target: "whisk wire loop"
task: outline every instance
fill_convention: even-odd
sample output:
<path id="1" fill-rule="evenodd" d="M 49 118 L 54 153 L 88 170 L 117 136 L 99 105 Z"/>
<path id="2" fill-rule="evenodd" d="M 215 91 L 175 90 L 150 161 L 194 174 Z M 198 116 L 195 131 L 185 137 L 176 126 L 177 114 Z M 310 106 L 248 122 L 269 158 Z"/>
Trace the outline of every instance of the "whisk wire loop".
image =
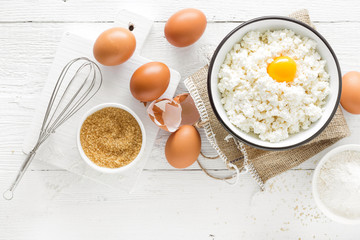
<path id="1" fill-rule="evenodd" d="M 18 174 L 8 190 L 4 192 L 3 197 L 8 200 L 12 199 L 14 191 L 35 156 L 37 150 L 48 137 L 55 132 L 55 130 L 63 124 L 84 106 L 99 90 L 102 84 L 103 79 L 101 71 L 98 65 L 91 60 L 85 57 L 79 57 L 68 62 L 62 70 L 57 80 L 51 95 L 46 109 L 37 141 L 20 168 Z M 69 78 L 72 68 L 76 69 L 75 73 Z M 80 63 L 80 66 L 76 67 L 76 63 Z M 85 79 L 80 77 L 85 74 Z M 79 86 L 74 85 L 80 82 Z M 71 79 L 68 82 L 67 79 Z"/>

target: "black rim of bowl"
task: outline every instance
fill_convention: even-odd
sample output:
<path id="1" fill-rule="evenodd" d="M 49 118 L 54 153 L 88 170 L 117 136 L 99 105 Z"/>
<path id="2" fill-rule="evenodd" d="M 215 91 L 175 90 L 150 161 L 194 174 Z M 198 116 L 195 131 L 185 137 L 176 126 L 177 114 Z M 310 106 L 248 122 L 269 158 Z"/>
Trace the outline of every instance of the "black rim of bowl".
<path id="1" fill-rule="evenodd" d="M 208 74 L 207 79 L 207 87 L 208 95 L 210 103 L 215 115 L 223 127 L 232 135 L 241 141 L 249 145 L 260 149 L 267 150 L 286 150 L 298 147 L 310 141 L 319 135 L 328 125 L 334 116 L 336 112 L 339 105 L 341 95 L 342 85 L 342 79 L 340 66 L 337 58 L 335 53 L 330 45 L 322 35 L 314 29 L 308 25 L 302 22 L 288 17 L 278 16 L 265 16 L 263 17 L 255 18 L 245 22 L 234 29 L 228 34 L 224 38 L 220 43 L 216 49 L 213 55 L 209 64 Z M 334 108 L 330 116 L 323 126 L 314 134 L 305 140 L 301 142 L 289 146 L 281 147 L 267 147 L 255 144 L 244 139 L 239 136 L 228 127 L 222 119 L 216 109 L 213 99 L 211 89 L 211 75 L 214 63 L 215 60 L 220 50 L 226 41 L 237 31 L 245 26 L 255 22 L 266 20 L 274 20 L 283 20 L 292 22 L 300 25 L 308 29 L 318 36 L 321 40 L 326 46 L 330 52 L 335 62 L 337 68 L 338 74 L 339 84 L 338 97 Z"/>

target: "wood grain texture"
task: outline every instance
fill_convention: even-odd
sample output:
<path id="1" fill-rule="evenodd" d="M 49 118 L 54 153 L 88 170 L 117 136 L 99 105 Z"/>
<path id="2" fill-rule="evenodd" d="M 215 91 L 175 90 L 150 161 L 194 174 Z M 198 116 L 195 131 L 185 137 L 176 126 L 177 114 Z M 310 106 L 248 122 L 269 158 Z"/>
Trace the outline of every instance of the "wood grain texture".
<path id="1" fill-rule="evenodd" d="M 233 186 L 208 178 L 196 164 L 185 170 L 177 170 L 170 167 L 164 158 L 163 149 L 169 133 L 160 131 L 150 158 L 133 194 L 127 195 L 49 165 L 35 161 L 18 190 L 16 198 L 9 203 L 0 198 L 0 239 L 121 239 L 301 239 L 356 239 L 360 232 L 358 226 L 343 226 L 330 221 L 318 211 L 311 196 L 311 176 L 317 162 L 328 149 L 294 169 L 280 175 L 267 183 L 265 192 L 261 192 L 248 174 L 241 176 L 239 185 Z M 20 148 L 37 104 L 37 97 L 41 91 L 62 34 L 65 30 L 95 28 L 111 25 L 115 16 L 121 8 L 126 8 L 156 21 L 142 52 L 144 57 L 164 62 L 178 70 L 184 79 L 206 64 L 206 56 L 228 32 L 243 21 L 263 15 L 286 15 L 299 8 L 307 8 L 318 29 L 332 45 L 339 59 L 343 72 L 360 69 L 360 36 L 359 5 L 357 0 L 331 1 L 289 1 L 281 0 L 267 1 L 261 0 L 243 1 L 231 0 L 222 2 L 199 0 L 150 1 L 140 0 L 65 0 L 0 0 L 0 185 L 0 189 L 6 189 L 24 158 Z M 204 36 L 194 45 L 184 50 L 170 46 L 164 37 L 163 28 L 166 20 L 173 12 L 186 7 L 201 8 L 207 15 L 209 23 Z M 359 143 L 360 117 L 345 112 L 345 117 L 353 134 L 335 145 Z M 204 162 L 212 173 L 222 176 L 229 174 L 222 162 L 218 160 Z M 204 140 L 203 150 L 210 155 L 215 153 Z M 184 85 L 180 83 L 178 94 L 185 91 Z"/>
<path id="2" fill-rule="evenodd" d="M 359 21 L 357 13 L 360 11 L 360 5 L 354 0 L 332 1 L 333 0 L 323 1 L 304 0 L 300 1 L 271 1 L 257 0 L 247 1 L 229 0 L 220 2 L 212 0 L 207 1 L 201 0 L 173 0 L 170 2 L 166 0 L 149 1 L 143 0 L 72 0 L 54 0 L 50 1 L 44 0 L 1 0 L 2 13 L 0 19 L 2 22 L 21 21 L 78 21 L 82 22 L 87 21 L 112 21 L 118 9 L 124 8 L 138 13 L 156 21 L 165 21 L 175 12 L 181 9 L 191 7 L 201 9 L 206 15 L 209 21 L 243 21 L 253 18 L 265 15 L 286 15 L 295 10 L 303 8 L 309 9 L 313 20 L 318 21 Z"/>
<path id="3" fill-rule="evenodd" d="M 160 172 L 144 171 L 137 188 L 131 195 L 123 195 L 115 191 L 93 183 L 67 172 L 32 171 L 28 173 L 19 189 L 17 198 L 10 202 L 0 199 L 1 239 L 56 239 L 171 239 L 178 240 L 189 239 L 203 240 L 213 239 L 209 236 L 214 234 L 214 239 L 314 239 L 351 239 L 358 232 L 357 228 L 337 224 L 332 222 L 318 211 L 311 196 L 311 183 L 312 171 L 294 171 L 285 173 L 267 183 L 267 191 L 259 192 L 257 187 L 250 177 L 244 178 L 236 188 L 208 178 L 202 173 L 189 171 L 181 172 Z M 9 178 L 13 172 L 1 172 L 0 173 L 0 188 L 4 187 L 5 179 Z"/>
<path id="4" fill-rule="evenodd" d="M 84 30 L 88 28 L 102 28 L 110 23 L 9 23 L 0 25 L 0 31 L 4 33 L 0 38 L 1 51 L 0 56 L 1 65 L 0 76 L 1 80 L 0 85 L 0 99 L 4 104 L 0 105 L 1 115 L 0 129 L 4 129 L 0 137 L 2 141 L 0 148 L 0 157 L 5 160 L 0 162 L 1 167 L 12 170 L 17 169 L 24 157 L 21 151 L 22 143 L 36 106 L 37 98 L 43 86 L 52 62 L 57 46 L 64 31 L 69 30 Z M 167 63 L 173 68 L 179 71 L 183 79 L 195 72 L 206 63 L 206 52 L 211 52 L 227 32 L 236 27 L 239 23 L 209 23 L 204 35 L 199 42 L 189 48 L 183 49 L 176 48 L 167 43 L 162 31 L 165 23 L 155 23 L 142 52 L 142 56 Z M 348 29 L 360 29 L 360 23 L 319 23 L 315 25 L 332 45 L 338 57 L 344 72 L 357 68 L 360 64 L 360 60 L 353 52 L 360 52 L 360 43 Z M 151 158 L 145 168 L 152 169 L 171 169 L 164 157 L 163 150 L 168 134 L 160 130 Z M 353 131 L 360 131 L 360 119 L 347 113 L 347 120 Z M 224 168 L 224 164 L 220 161 L 206 161 L 206 166 L 212 169 Z M 318 156 L 296 168 L 313 169 Z M 203 151 L 212 155 L 214 152 L 209 144 L 204 140 Z M 50 169 L 45 164 L 33 164 L 32 169 Z M 346 142 L 351 143 L 355 141 L 357 135 L 353 134 L 349 139 L 344 139 L 340 144 Z M 180 83 L 177 93 L 186 91 L 184 84 Z M 199 169 L 195 163 L 192 168 Z M 349 44 L 343 44 L 345 38 Z"/>

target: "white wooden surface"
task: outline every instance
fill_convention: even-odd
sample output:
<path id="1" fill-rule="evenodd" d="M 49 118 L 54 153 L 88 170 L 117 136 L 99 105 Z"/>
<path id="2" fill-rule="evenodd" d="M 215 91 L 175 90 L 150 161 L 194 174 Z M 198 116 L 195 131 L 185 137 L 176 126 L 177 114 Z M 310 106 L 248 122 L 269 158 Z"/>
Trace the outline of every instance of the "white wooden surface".
<path id="1" fill-rule="evenodd" d="M 269 181 L 264 192 L 260 192 L 253 180 L 248 176 L 242 176 L 239 186 L 231 186 L 207 177 L 196 164 L 185 170 L 175 170 L 168 165 L 164 157 L 163 148 L 168 135 L 161 131 L 146 167 L 133 194 L 126 195 L 54 167 L 35 162 L 19 187 L 14 200 L 9 202 L 0 198 L 0 239 L 295 239 L 359 239 L 360 226 L 344 226 L 330 221 L 317 210 L 311 195 L 311 176 L 318 160 L 327 150 L 295 168 Z M 65 30 L 103 27 L 111 24 L 118 9 L 126 8 L 156 21 L 142 52 L 144 57 L 161 61 L 178 70 L 184 79 L 205 64 L 204 52 L 216 45 L 226 33 L 243 21 L 263 15 L 286 15 L 299 8 L 308 8 L 317 28 L 328 40 L 338 55 L 343 72 L 360 69 L 360 24 L 359 17 L 360 5 L 357 0 L 332 1 L 246 0 L 216 1 L 200 0 L 196 1 L 186 0 L 177 1 L 117 0 L 51 0 L 0 0 L 0 189 L 8 187 L 24 157 L 21 151 L 21 146 L 36 106 L 36 98 L 43 86 L 61 36 Z M 186 7 L 194 7 L 202 9 L 208 17 L 209 22 L 206 32 L 200 41 L 190 48 L 180 49 L 170 46 L 163 35 L 164 22 L 173 12 Z M 360 116 L 345 114 L 353 136 L 335 144 L 360 143 Z M 223 175 L 228 173 L 221 162 L 215 160 L 204 164 L 216 174 Z M 203 150 L 211 154 L 210 146 L 204 142 Z M 178 92 L 182 92 L 186 89 L 181 82 Z"/>
<path id="2" fill-rule="evenodd" d="M 142 65 L 153 60 L 144 58 L 140 55 L 141 51 L 153 25 L 153 21 L 129 11 L 121 10 L 116 16 L 114 26 L 128 28 L 129 22 L 137 27 L 132 31 L 136 39 L 136 48 L 132 57 L 124 63 L 118 66 L 109 67 L 99 64 L 103 79 L 102 85 L 96 96 L 78 111 L 76 115 L 67 120 L 48 140 L 41 145 L 41 151 L 37 151 L 36 159 L 104 184 L 124 191 L 128 193 L 132 191 L 142 170 L 151 154 L 159 129 L 150 119 L 143 104 L 134 98 L 130 92 L 129 83 L 132 73 Z M 140 161 L 135 166 L 124 172 L 116 174 L 101 174 L 89 166 L 82 160 L 77 147 L 77 133 L 84 114 L 94 107 L 108 102 L 113 103 L 113 102 L 125 105 L 134 111 L 143 123 L 145 130 L 144 134 L 146 139 L 143 153 Z M 59 75 L 65 65 L 72 59 L 80 57 L 86 57 L 95 61 L 93 54 L 93 46 L 97 36 L 109 27 L 105 27 L 98 32 L 93 29 L 82 29 L 72 32 L 65 32 L 58 47 L 48 76 L 37 105 L 33 120 L 29 128 L 29 133 L 24 141 L 23 151 L 28 154 L 33 148 L 36 143 L 49 100 Z M 161 98 L 173 98 L 181 79 L 180 73 L 170 67 L 170 80 L 169 85 L 165 92 L 162 94 Z M 67 77 L 68 82 L 72 77 Z M 70 98 L 71 93 L 67 96 Z M 65 99 L 65 102 L 70 101 Z"/>

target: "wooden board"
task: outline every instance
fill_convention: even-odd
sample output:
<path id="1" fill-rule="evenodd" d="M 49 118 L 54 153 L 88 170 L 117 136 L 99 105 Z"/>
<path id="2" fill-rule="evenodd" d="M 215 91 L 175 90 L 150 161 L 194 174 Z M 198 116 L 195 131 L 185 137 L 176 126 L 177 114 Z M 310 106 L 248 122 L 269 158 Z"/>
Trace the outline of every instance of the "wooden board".
<path id="1" fill-rule="evenodd" d="M 19 188 L 18 197 L 12 202 L 0 201 L 0 239 L 97 239 L 101 238 L 114 239 L 237 239 L 303 239 L 357 239 L 360 233 L 359 226 L 345 226 L 330 221 L 315 208 L 311 193 L 311 179 L 314 167 L 326 150 L 303 164 L 269 181 L 264 192 L 258 192 L 258 188 L 249 176 L 242 176 L 239 186 L 230 186 L 223 182 L 209 179 L 196 164 L 185 170 L 177 170 L 170 167 L 164 158 L 163 150 L 168 134 L 161 130 L 137 187 L 132 195 L 124 194 L 80 178 L 75 175 L 46 164 L 35 163 Z M 62 34 L 73 29 L 101 29 L 112 25 L 119 8 L 127 8 L 155 21 L 152 29 L 141 53 L 144 57 L 165 62 L 171 67 L 179 71 L 183 80 L 205 64 L 204 52 L 218 43 L 224 35 L 244 20 L 262 15 L 287 14 L 299 8 L 308 8 L 317 28 L 332 45 L 340 61 L 342 71 L 360 70 L 360 38 L 358 13 L 360 6 L 357 0 L 333 1 L 294 1 L 276 0 L 272 1 L 254 0 L 217 2 L 203 0 L 161 1 L 69 0 L 65 1 L 25 0 L 14 1 L 2 0 L 0 10 L 0 130 L 0 189 L 6 188 L 24 157 L 21 151 L 21 146 L 37 104 L 35 100 L 43 87 Z M 164 38 L 163 29 L 166 20 L 173 12 L 186 7 L 198 7 L 205 12 L 210 22 L 203 37 L 194 46 L 184 49 L 173 48 Z M 360 142 L 360 116 L 344 113 L 353 134 L 335 145 Z M 221 161 L 214 160 L 206 164 L 214 174 L 223 175 L 228 174 Z M 210 154 L 212 150 L 205 141 L 202 148 Z M 184 84 L 180 83 L 177 93 L 185 91 Z"/>

